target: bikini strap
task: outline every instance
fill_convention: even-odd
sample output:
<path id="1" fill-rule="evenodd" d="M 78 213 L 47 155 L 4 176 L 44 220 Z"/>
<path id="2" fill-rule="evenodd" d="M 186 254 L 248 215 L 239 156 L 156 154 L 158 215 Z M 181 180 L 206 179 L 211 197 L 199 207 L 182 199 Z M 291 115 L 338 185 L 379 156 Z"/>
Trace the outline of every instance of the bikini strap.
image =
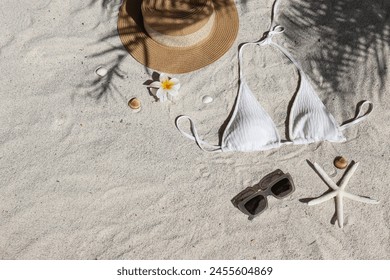
<path id="1" fill-rule="evenodd" d="M 279 49 L 297 68 L 300 75 L 304 77 L 309 80 L 306 76 L 300 64 L 293 57 L 285 48 L 278 44 L 272 41 L 272 37 L 277 34 L 283 33 L 284 29 L 282 26 L 276 25 L 275 26 L 274 19 L 278 8 L 279 0 L 275 0 L 272 11 L 270 27 L 268 32 L 266 32 L 262 39 L 261 38 L 258 42 L 259 45 L 264 45 L 268 44 L 273 46 Z M 340 130 L 342 131 L 366 119 L 373 109 L 373 105 L 372 102 L 365 100 L 367 101 L 360 102 L 357 106 L 357 113 L 354 118 L 345 122 L 340 126 Z M 363 114 L 363 106 L 367 104 L 368 108 Z"/>
<path id="2" fill-rule="evenodd" d="M 275 0 L 272 9 L 270 26 L 269 29 L 257 43 L 257 44 L 261 46 L 266 45 L 271 45 L 278 49 L 281 52 L 294 64 L 300 73 L 304 75 L 303 69 L 298 61 L 296 61 L 287 49 L 276 43 L 272 40 L 273 36 L 279 34 L 283 33 L 286 29 L 282 26 L 275 24 L 275 16 L 276 16 L 280 0 Z"/>
<path id="3" fill-rule="evenodd" d="M 275 0 L 274 4 L 273 4 L 271 16 L 271 21 L 269 29 L 259 40 L 253 42 L 249 42 L 241 44 L 239 48 L 238 55 L 239 77 L 239 81 L 244 81 L 242 62 L 243 58 L 242 52 L 244 47 L 248 45 L 262 45 L 271 44 L 275 45 L 279 47 L 279 46 L 272 42 L 272 37 L 277 34 L 280 34 L 284 32 L 284 27 L 277 25 L 274 24 L 274 19 L 278 6 L 278 0 Z M 291 60 L 292 60 L 290 56 L 288 55 L 282 50 L 283 53 Z"/>
<path id="4" fill-rule="evenodd" d="M 186 137 L 196 142 L 199 147 L 204 151 L 209 152 L 218 152 L 222 151 L 221 146 L 217 145 L 212 145 L 200 139 L 199 135 L 198 134 L 194 123 L 190 117 L 183 115 L 180 116 L 175 119 L 175 124 L 178 130 Z M 189 134 L 185 132 L 181 129 L 179 125 L 180 121 L 186 119 L 190 122 L 190 127 L 192 134 L 192 135 Z"/>
<path id="5" fill-rule="evenodd" d="M 373 108 L 373 106 L 372 102 L 366 100 L 361 102 L 357 105 L 357 113 L 354 118 L 345 122 L 340 126 L 340 130 L 342 131 L 362 121 L 366 119 L 368 115 L 372 112 Z M 368 105 L 368 109 L 363 113 L 363 111 L 362 107 L 367 104 Z"/>
<path id="6" fill-rule="evenodd" d="M 275 24 L 275 16 L 278 8 L 279 2 L 278 0 L 275 0 L 272 9 L 270 26 L 268 31 L 264 33 L 264 35 L 258 40 L 254 42 L 250 42 L 242 44 L 239 49 L 238 53 L 239 73 L 239 79 L 244 81 L 243 72 L 243 68 L 241 64 L 242 60 L 242 52 L 243 48 L 247 45 L 254 44 L 261 46 L 266 45 L 271 45 L 275 47 L 280 51 L 297 67 L 299 72 L 303 72 L 300 65 L 285 48 L 276 43 L 272 41 L 273 36 L 283 33 L 286 29 L 282 26 Z"/>

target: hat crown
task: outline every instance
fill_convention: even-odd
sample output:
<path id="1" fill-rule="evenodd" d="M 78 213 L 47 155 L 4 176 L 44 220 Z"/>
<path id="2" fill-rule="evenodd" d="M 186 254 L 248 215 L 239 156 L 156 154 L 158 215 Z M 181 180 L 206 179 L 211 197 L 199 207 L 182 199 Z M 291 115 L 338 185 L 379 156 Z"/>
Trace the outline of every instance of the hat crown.
<path id="1" fill-rule="evenodd" d="M 119 11 L 118 20 L 118 32 L 121 40 L 127 51 L 139 62 L 149 68 L 162 72 L 174 74 L 185 73 L 199 69 L 214 62 L 227 52 L 232 45 L 238 32 L 239 22 L 235 0 L 164 0 L 123 0 Z M 166 19 L 166 8 L 160 19 L 158 15 L 160 7 L 169 7 L 168 20 L 172 23 L 172 19 L 178 19 L 184 23 L 185 15 L 190 16 L 192 23 L 183 25 L 186 27 L 199 22 L 199 18 L 206 19 L 204 26 L 196 31 L 189 34 L 167 35 L 153 29 L 147 23 L 151 18 L 155 19 L 153 26 L 156 30 L 160 26 L 165 26 L 159 22 Z M 175 20 L 167 31 L 182 29 L 174 26 Z M 201 7 L 206 11 L 201 13 Z"/>
<path id="2" fill-rule="evenodd" d="M 204 27 L 208 22 L 214 11 L 214 8 L 211 0 L 143 0 L 141 8 L 144 24 L 161 34 L 173 36 L 182 36 L 194 33 Z"/>

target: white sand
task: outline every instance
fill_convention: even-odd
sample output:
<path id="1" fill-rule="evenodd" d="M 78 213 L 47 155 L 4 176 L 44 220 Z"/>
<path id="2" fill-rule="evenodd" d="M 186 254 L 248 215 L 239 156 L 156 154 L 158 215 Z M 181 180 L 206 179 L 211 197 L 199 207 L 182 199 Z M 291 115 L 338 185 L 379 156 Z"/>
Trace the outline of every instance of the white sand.
<path id="1" fill-rule="evenodd" d="M 339 122 L 351 118 L 359 101 L 367 99 L 374 103 L 374 110 L 366 121 L 346 131 L 347 142 L 341 144 L 321 143 L 299 146 L 289 146 L 266 152 L 242 153 L 205 153 L 178 132 L 173 123 L 179 114 L 188 114 L 195 120 L 199 133 L 209 142 L 218 144 L 217 132 L 232 108 L 237 90 L 237 68 L 236 51 L 239 43 L 258 39 L 268 29 L 272 0 L 236 1 L 240 17 L 240 28 L 237 40 L 231 50 L 215 63 L 201 70 L 177 76 L 183 82 L 180 97 L 173 103 L 158 103 L 148 92 L 143 84 L 152 74 L 125 52 L 116 33 L 117 1 L 2 0 L 0 16 L 0 141 L 0 259 L 386 259 L 390 259 L 389 152 L 390 122 L 389 79 L 389 8 L 384 1 L 366 1 L 357 21 L 351 20 L 360 6 L 352 7 L 347 19 L 342 17 L 344 1 L 320 1 L 314 8 L 309 6 L 309 1 L 283 1 L 278 21 L 286 27 L 286 32 L 276 40 L 288 48 L 302 64 L 322 100 Z M 249 85 L 276 123 L 283 137 L 287 107 L 297 85 L 297 72 L 284 56 L 270 48 L 248 47 L 245 56 Z M 349 192 L 381 199 L 380 205 L 368 205 L 345 199 L 345 224 L 343 230 L 331 222 L 335 209 L 334 200 L 310 207 L 299 200 L 318 196 L 329 190 L 307 163 L 306 159 L 329 167 L 338 154 L 361 163 L 347 188 Z M 290 173 L 296 183 L 296 193 L 284 200 L 269 199 L 269 210 L 251 221 L 231 204 L 230 199 L 243 189 L 258 182 L 263 176 L 277 168 Z M 126 102 L 135 96 L 141 99 L 143 106 L 139 113 L 132 113 Z M 99 78 L 93 71 L 101 65 L 110 70 L 106 78 Z M 215 99 L 211 104 L 203 104 L 201 100 L 206 93 Z M 339 171 L 335 180 L 340 178 L 343 172 Z"/>

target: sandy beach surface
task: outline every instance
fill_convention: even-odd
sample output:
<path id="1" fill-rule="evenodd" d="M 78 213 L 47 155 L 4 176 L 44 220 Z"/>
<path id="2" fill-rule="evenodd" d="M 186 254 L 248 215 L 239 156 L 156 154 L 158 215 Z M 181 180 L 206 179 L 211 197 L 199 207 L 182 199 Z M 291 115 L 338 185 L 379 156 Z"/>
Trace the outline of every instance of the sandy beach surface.
<path id="1" fill-rule="evenodd" d="M 0 259 L 390 259 L 389 159 L 390 117 L 389 81 L 390 3 L 382 0 L 352 1 L 336 1 L 282 0 L 276 22 L 285 27 L 285 32 L 273 39 L 290 51 L 300 63 L 325 105 L 339 123 L 353 118 L 358 101 L 367 100 L 373 101 L 374 109 L 366 120 L 345 131 L 346 142 L 288 146 L 264 152 L 242 153 L 206 153 L 180 134 L 174 123 L 176 117 L 184 113 L 192 117 L 201 136 L 210 143 L 219 144 L 218 130 L 227 118 L 235 100 L 238 78 L 237 51 L 239 43 L 258 40 L 269 26 L 273 0 L 236 0 L 240 21 L 239 33 L 231 49 L 215 63 L 191 73 L 175 75 L 183 84 L 179 95 L 173 102 L 159 103 L 149 92 L 144 83 L 153 78 L 153 71 L 136 62 L 124 49 L 117 34 L 117 17 L 120 0 L 68 0 L 1 0 L 0 17 Z M 298 83 L 298 72 L 288 59 L 271 47 L 248 46 L 244 54 L 245 75 L 254 94 L 275 122 L 284 139 L 287 109 Z M 346 190 L 352 193 L 379 199 L 381 204 L 371 205 L 344 199 L 344 228 L 339 228 L 334 218 L 335 200 L 309 207 L 305 202 L 330 190 L 307 162 L 317 162 L 329 173 L 333 172 L 332 161 L 339 154 L 360 163 Z M 268 197 L 269 209 L 251 221 L 229 201 L 240 191 L 259 182 L 261 178 L 277 168 L 290 173 L 297 190 L 283 201 Z M 142 110 L 135 114 L 126 104 L 134 96 L 142 101 Z M 109 73 L 101 78 L 94 73 L 99 66 L 107 68 Z M 211 95 L 215 100 L 208 104 L 201 103 L 204 95 Z M 340 180 L 344 171 L 339 170 L 333 180 Z"/>

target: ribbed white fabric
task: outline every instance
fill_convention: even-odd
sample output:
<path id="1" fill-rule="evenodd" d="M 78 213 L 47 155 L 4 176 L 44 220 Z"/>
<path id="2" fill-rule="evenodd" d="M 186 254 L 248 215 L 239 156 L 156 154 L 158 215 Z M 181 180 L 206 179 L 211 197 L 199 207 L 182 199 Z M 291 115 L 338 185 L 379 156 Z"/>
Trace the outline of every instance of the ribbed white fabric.
<path id="1" fill-rule="evenodd" d="M 332 142 L 342 142 L 346 140 L 341 131 L 333 116 L 329 113 L 324 105 L 314 91 L 305 75 L 300 70 L 301 82 L 290 112 L 289 123 L 289 136 L 294 144 L 304 144 L 326 140 Z"/>
<path id="2" fill-rule="evenodd" d="M 266 150 L 279 147 L 281 143 L 279 134 L 272 120 L 266 111 L 261 106 L 253 95 L 245 82 L 241 82 L 241 83 L 233 114 L 224 132 L 222 139 L 222 151 L 249 151 Z"/>
<path id="3" fill-rule="evenodd" d="M 197 133 L 193 122 L 188 116 L 181 116 L 176 119 L 176 126 L 183 135 L 195 141 L 204 151 L 261 151 L 279 147 L 283 144 L 306 144 L 314 142 L 326 141 L 335 142 L 342 142 L 346 140 L 342 133 L 343 130 L 365 119 L 374 107 L 370 101 L 362 101 L 358 106 L 358 114 L 351 120 L 340 126 L 338 124 L 317 95 L 300 65 L 291 55 L 286 49 L 272 41 L 273 35 L 284 33 L 284 28 L 273 24 L 274 13 L 276 12 L 278 2 L 275 0 L 270 28 L 263 38 L 258 41 L 242 44 L 239 50 L 238 55 L 240 85 L 237 98 L 232 116 L 223 134 L 222 138 L 221 145 L 211 145 L 201 140 Z M 300 78 L 300 84 L 291 109 L 289 116 L 288 140 L 281 141 L 279 134 L 274 123 L 270 117 L 253 95 L 246 82 L 243 74 L 242 63 L 242 52 L 245 46 L 250 44 L 263 45 L 271 45 L 280 51 L 297 67 Z M 179 121 L 185 118 L 189 120 L 193 136 L 186 133 L 180 128 Z M 362 107 L 367 104 L 368 106 L 367 112 L 363 112 Z"/>

